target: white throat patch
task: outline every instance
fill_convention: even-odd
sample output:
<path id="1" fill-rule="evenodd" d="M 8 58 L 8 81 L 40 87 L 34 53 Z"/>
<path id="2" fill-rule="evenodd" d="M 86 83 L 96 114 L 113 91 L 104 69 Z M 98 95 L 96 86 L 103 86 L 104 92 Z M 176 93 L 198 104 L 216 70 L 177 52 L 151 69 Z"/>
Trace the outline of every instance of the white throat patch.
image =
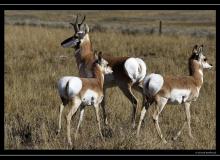
<path id="1" fill-rule="evenodd" d="M 81 43 L 87 42 L 90 41 L 89 36 L 87 33 L 82 40 L 81 38 Z"/>
<path id="2" fill-rule="evenodd" d="M 200 68 L 199 70 L 199 74 L 201 75 L 201 79 L 203 83 L 203 72 Z"/>

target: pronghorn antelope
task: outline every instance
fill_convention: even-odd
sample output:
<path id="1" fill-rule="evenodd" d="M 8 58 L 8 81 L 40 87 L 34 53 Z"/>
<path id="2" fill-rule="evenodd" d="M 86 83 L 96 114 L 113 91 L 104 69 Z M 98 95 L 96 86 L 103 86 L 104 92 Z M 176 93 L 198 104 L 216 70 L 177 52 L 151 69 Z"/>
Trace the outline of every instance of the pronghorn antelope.
<path id="1" fill-rule="evenodd" d="M 137 130 L 137 136 L 139 135 L 141 124 L 146 112 L 147 108 L 154 102 L 156 103 L 156 109 L 153 115 L 153 118 L 155 123 L 156 129 L 160 137 L 165 144 L 166 140 L 163 136 L 160 129 L 158 121 L 159 115 L 163 109 L 166 104 L 183 104 L 185 107 L 186 116 L 186 120 L 180 130 L 174 138 L 175 141 L 181 133 L 187 122 L 188 125 L 188 132 L 190 137 L 193 138 L 191 131 L 190 120 L 191 122 L 190 113 L 190 106 L 191 102 L 196 100 L 198 98 L 200 89 L 203 83 L 203 69 L 211 69 L 212 65 L 207 62 L 207 58 L 203 54 L 203 45 L 199 46 L 195 45 L 192 51 L 192 55 L 189 59 L 189 68 L 190 76 L 168 76 L 162 77 L 161 75 L 152 73 L 148 75 L 144 78 L 143 87 L 143 91 L 146 98 L 146 106 L 143 106 Z"/>
<path id="2" fill-rule="evenodd" d="M 63 41 L 61 44 L 64 48 L 68 47 L 72 47 L 75 48 L 75 55 L 77 66 L 79 70 L 79 73 L 80 77 L 93 77 L 92 70 L 93 63 L 95 59 L 95 58 L 94 54 L 92 50 L 92 45 L 89 36 L 89 28 L 87 24 L 82 25 L 85 20 L 85 15 L 81 23 L 78 23 L 78 15 L 77 15 L 75 23 L 70 23 L 74 28 L 75 34 L 71 37 Z"/>
<path id="3" fill-rule="evenodd" d="M 118 86 L 133 105 L 132 123 L 133 129 L 135 126 L 136 113 L 138 104 L 137 98 L 133 94 L 131 88 L 133 87 L 142 93 L 142 82 L 146 74 L 146 65 L 144 61 L 140 58 L 128 57 L 115 57 L 108 55 L 103 55 L 103 58 L 110 64 L 108 64 L 112 69 L 114 73 L 105 75 L 104 88 L 104 96 L 106 92 L 106 89 L 114 86 Z M 87 24 L 84 24 L 84 29 L 81 24 L 85 21 L 85 16 L 83 20 L 79 25 L 78 22 L 78 15 L 75 22 L 73 25 L 75 33 L 73 36 L 63 41 L 61 44 L 64 47 L 75 47 L 75 56 L 78 68 L 79 68 L 79 73 L 81 77 L 92 77 L 91 70 L 92 72 L 91 65 L 94 60 L 94 55 L 88 33 L 89 32 L 89 28 Z M 106 126 L 108 123 L 106 114 L 105 109 L 105 95 L 101 105 L 103 110 L 104 122 Z"/>
<path id="4" fill-rule="evenodd" d="M 93 70 L 94 78 L 82 78 L 70 76 L 66 76 L 61 78 L 58 83 L 58 86 L 59 94 L 61 98 L 62 102 L 60 106 L 60 108 L 59 131 L 61 128 L 61 117 L 62 111 L 65 105 L 66 105 L 70 102 L 72 102 L 72 107 L 69 113 L 66 118 L 67 118 L 67 132 L 68 142 L 71 146 L 72 145 L 70 133 L 70 122 L 72 117 L 80 107 L 80 116 L 79 120 L 75 134 L 75 140 L 77 137 L 79 128 L 81 123 L 83 119 L 84 110 L 85 106 L 88 106 L 93 105 L 95 109 L 99 130 L 100 135 L 103 140 L 103 136 L 101 130 L 99 114 L 99 106 L 103 98 L 103 90 L 104 78 L 104 74 L 110 73 L 113 71 L 107 66 L 108 62 L 104 60 L 101 56 L 101 53 L 99 53 L 97 61 L 93 63 Z"/>

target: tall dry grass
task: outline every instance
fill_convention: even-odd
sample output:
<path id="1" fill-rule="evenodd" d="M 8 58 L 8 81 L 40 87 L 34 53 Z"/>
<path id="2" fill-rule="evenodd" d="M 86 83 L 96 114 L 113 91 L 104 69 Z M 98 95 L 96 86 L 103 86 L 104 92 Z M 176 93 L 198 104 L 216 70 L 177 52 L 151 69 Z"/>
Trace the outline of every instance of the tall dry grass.
<path id="1" fill-rule="evenodd" d="M 72 49 L 65 49 L 60 46 L 61 41 L 68 37 L 72 34 L 70 30 L 23 26 L 15 26 L 5 25 L 5 62 L 4 67 L 5 114 L 4 120 L 5 126 L 5 149 L 68 149 L 67 142 L 65 116 L 62 122 L 63 127 L 59 136 L 55 134 L 58 124 L 58 116 L 60 100 L 58 95 L 56 83 L 59 78 L 65 75 L 78 75 L 78 73 Z M 152 114 L 154 110 L 154 106 L 150 107 L 147 113 L 141 130 L 140 139 L 135 139 L 135 130 L 131 130 L 131 112 L 132 108 L 130 103 L 118 88 L 112 88 L 107 91 L 107 110 L 112 132 L 112 136 L 107 138 L 104 144 L 100 139 L 94 111 L 92 107 L 86 108 L 83 122 L 80 131 L 79 139 L 74 142 L 75 149 L 165 149 L 215 149 L 216 147 L 216 87 L 216 72 L 215 67 L 209 71 L 204 71 L 204 84 L 201 90 L 198 100 L 191 105 L 192 122 L 191 127 L 195 139 L 191 140 L 185 130 L 177 141 L 170 140 L 177 132 L 185 119 L 184 108 L 181 106 L 167 105 L 159 118 L 161 128 L 164 135 L 169 143 L 165 145 L 161 143 L 153 123 Z M 188 74 L 187 60 L 191 53 L 192 47 L 196 44 L 205 44 L 206 54 L 210 62 L 215 66 L 216 43 L 214 38 L 197 38 L 189 36 L 160 36 L 132 35 L 110 32 L 102 33 L 94 32 L 89 34 L 94 50 L 101 50 L 105 53 L 109 53 L 116 56 L 135 56 L 143 58 L 147 65 L 147 73 L 155 72 L 165 75 L 171 74 L 176 75 L 184 75 Z M 78 112 L 72 120 L 71 126 L 72 140 L 79 116 Z M 139 120 L 141 106 L 138 110 L 137 121 Z M 141 94 L 134 92 L 138 96 L 141 104 Z M 70 110 L 68 106 L 64 111 L 64 115 Z M 68 58 L 62 58 L 59 56 L 65 56 Z"/>
<path id="2" fill-rule="evenodd" d="M 159 28 L 159 21 L 162 21 L 162 30 L 163 34 L 170 35 L 190 35 L 199 37 L 206 36 L 214 37 L 216 32 L 216 26 L 215 28 L 216 20 L 216 10 L 48 10 L 11 10 L 7 11 L 6 9 L 5 14 L 5 23 L 8 24 L 26 25 L 39 26 L 47 26 L 60 28 L 64 28 L 73 27 L 68 23 L 73 20 L 73 16 L 77 14 L 86 15 L 86 23 L 88 23 L 91 31 L 115 31 L 113 32 L 120 31 L 124 33 L 141 34 L 158 34 Z"/>

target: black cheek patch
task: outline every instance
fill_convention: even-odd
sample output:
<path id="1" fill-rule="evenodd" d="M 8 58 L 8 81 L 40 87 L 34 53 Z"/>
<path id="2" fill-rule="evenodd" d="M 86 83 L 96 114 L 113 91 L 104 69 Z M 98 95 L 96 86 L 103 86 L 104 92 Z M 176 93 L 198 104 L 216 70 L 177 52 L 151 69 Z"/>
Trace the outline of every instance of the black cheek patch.
<path id="1" fill-rule="evenodd" d="M 192 59 L 197 60 L 198 62 L 199 58 L 199 54 L 195 53 L 194 53 L 191 58 Z"/>
<path id="2" fill-rule="evenodd" d="M 199 54 L 197 54 L 196 53 L 195 60 L 199 60 Z"/>

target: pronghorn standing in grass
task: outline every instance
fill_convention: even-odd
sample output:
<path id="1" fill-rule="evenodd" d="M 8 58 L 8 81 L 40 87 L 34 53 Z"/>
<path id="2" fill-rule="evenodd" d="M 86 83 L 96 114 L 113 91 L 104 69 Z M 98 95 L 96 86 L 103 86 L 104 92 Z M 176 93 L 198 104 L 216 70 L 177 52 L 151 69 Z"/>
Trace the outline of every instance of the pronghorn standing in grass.
<path id="1" fill-rule="evenodd" d="M 105 75 L 104 88 L 104 96 L 106 92 L 106 89 L 114 86 L 118 86 L 133 105 L 132 120 L 132 125 L 134 129 L 135 123 L 137 107 L 138 103 L 137 98 L 133 94 L 131 88 L 133 87 L 142 93 L 142 82 L 146 74 L 146 65 L 144 61 L 140 58 L 128 57 L 115 57 L 108 55 L 103 55 L 103 58 L 110 64 L 108 64 L 112 69 L 114 73 Z M 64 47 L 75 47 L 75 56 L 78 68 L 79 68 L 79 73 L 81 77 L 92 77 L 91 71 L 92 71 L 91 65 L 94 60 L 94 55 L 88 33 L 89 32 L 89 28 L 87 24 L 84 24 L 84 29 L 81 24 L 85 21 L 85 16 L 83 20 L 79 25 L 78 22 L 78 15 L 75 22 L 73 25 L 75 33 L 73 36 L 63 41 L 61 44 Z M 103 110 L 104 122 L 107 126 L 108 122 L 105 110 L 105 95 L 101 105 Z"/>
<path id="2" fill-rule="evenodd" d="M 95 56 L 92 49 L 92 45 L 89 36 L 89 28 L 87 24 L 84 24 L 83 26 L 83 21 L 84 23 L 86 17 L 84 15 L 84 17 L 81 23 L 78 23 L 78 15 L 77 15 L 75 23 L 71 23 L 71 24 L 74 28 L 75 34 L 69 38 L 63 41 L 61 44 L 64 48 L 69 47 L 73 47 L 75 50 L 75 55 L 77 66 L 79 70 L 79 73 L 80 77 L 93 77 L 92 69 L 93 63 L 95 59 Z"/>
<path id="3" fill-rule="evenodd" d="M 104 74 L 107 74 L 112 72 L 112 70 L 107 66 L 108 62 L 104 60 L 101 56 L 101 52 L 98 56 L 97 62 L 93 62 L 93 72 L 94 78 L 82 78 L 70 76 L 66 76 L 61 78 L 58 83 L 58 86 L 59 94 L 61 98 L 62 102 L 60 106 L 63 107 L 69 103 L 70 102 L 72 102 L 72 107 L 69 113 L 66 118 L 67 118 L 67 132 L 68 142 L 71 146 L 72 145 L 70 133 L 70 122 L 72 117 L 80 107 L 80 116 L 79 120 L 75 134 L 75 140 L 77 137 L 79 128 L 81 123 L 83 119 L 84 110 L 85 106 L 88 106 L 93 105 L 95 109 L 99 130 L 100 135 L 103 140 L 103 136 L 101 130 L 99 114 L 99 106 L 102 100 L 104 95 L 103 94 Z M 61 127 L 61 121 L 60 123 L 59 130 Z M 61 115 L 63 113 L 60 113 L 60 117 Z"/>
<path id="4" fill-rule="evenodd" d="M 190 137 L 193 138 L 191 131 L 190 120 L 191 122 L 190 113 L 190 106 L 191 102 L 196 100 L 198 98 L 200 89 L 203 83 L 203 69 L 211 69 L 212 65 L 207 62 L 207 58 L 203 54 L 203 45 L 199 46 L 195 45 L 193 49 L 191 57 L 189 59 L 189 68 L 190 76 L 170 76 L 162 77 L 161 75 L 152 73 L 146 76 L 144 80 L 143 88 L 146 99 L 146 106 L 143 106 L 137 130 L 137 136 L 139 135 L 141 124 L 146 112 L 147 108 L 154 102 L 156 103 L 156 109 L 153 115 L 153 118 L 155 123 L 156 129 L 160 137 L 164 143 L 167 143 L 161 132 L 158 121 L 159 115 L 162 111 L 164 107 L 167 103 L 170 104 L 183 104 L 185 107 L 186 116 L 186 120 L 180 130 L 174 138 L 175 141 L 181 133 L 187 122 L 188 126 L 188 132 Z"/>

